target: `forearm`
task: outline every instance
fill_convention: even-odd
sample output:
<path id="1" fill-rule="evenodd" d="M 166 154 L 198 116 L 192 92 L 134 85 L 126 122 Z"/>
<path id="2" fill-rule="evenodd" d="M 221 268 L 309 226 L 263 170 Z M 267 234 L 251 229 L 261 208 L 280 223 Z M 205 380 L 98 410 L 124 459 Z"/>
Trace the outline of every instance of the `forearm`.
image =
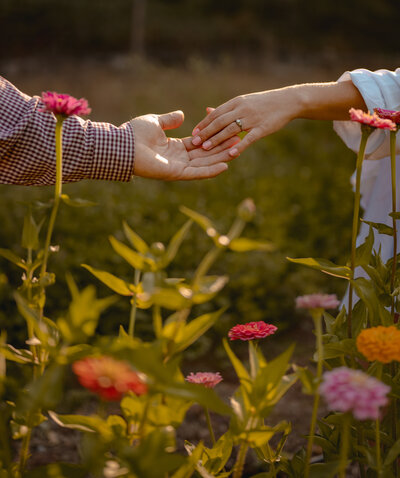
<path id="1" fill-rule="evenodd" d="M 285 88 L 287 95 L 287 101 L 293 101 L 294 109 L 293 119 L 297 118 L 323 120 L 349 120 L 349 109 L 353 107 L 366 111 L 367 109 L 365 102 L 359 91 L 350 80 L 341 82 L 319 83 L 295 85 Z M 285 97 L 285 93 L 281 96 Z"/>

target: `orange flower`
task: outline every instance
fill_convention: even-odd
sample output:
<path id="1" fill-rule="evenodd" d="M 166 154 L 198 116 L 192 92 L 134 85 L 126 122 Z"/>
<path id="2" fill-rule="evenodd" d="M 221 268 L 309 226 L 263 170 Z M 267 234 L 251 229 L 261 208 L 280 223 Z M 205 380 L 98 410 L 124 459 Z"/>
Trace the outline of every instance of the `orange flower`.
<path id="1" fill-rule="evenodd" d="M 357 349 L 370 361 L 378 360 L 380 362 L 385 363 L 389 363 L 394 360 L 400 361 L 400 330 L 393 326 L 386 327 L 382 326 L 379 326 L 363 330 L 358 336 L 356 342 Z"/>
<path id="2" fill-rule="evenodd" d="M 99 357 L 89 357 L 75 362 L 72 366 L 73 370 L 82 386 L 98 394 L 102 398 L 106 400 L 120 400 L 125 393 L 132 391 L 137 395 L 141 395 L 146 393 L 148 388 L 141 378 L 138 373 L 134 372 L 126 362 L 120 361 L 108 356 L 103 356 Z"/>

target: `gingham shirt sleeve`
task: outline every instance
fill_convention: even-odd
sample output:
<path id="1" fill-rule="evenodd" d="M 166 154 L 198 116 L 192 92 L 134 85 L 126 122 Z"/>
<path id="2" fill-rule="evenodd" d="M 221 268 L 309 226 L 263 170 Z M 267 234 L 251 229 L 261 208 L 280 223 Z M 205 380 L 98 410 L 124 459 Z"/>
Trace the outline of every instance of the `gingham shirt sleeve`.
<path id="1" fill-rule="evenodd" d="M 55 150 L 55 118 L 52 113 L 38 111 L 42 108 L 40 97 L 31 97 L 21 92 L 9 82 L 0 76 L 0 183 L 22 185 L 47 185 L 54 184 L 56 167 Z M 71 116 L 63 123 L 63 182 L 71 182 L 87 179 L 122 181 L 129 181 L 133 175 L 134 159 L 134 138 L 132 126 L 127 122 L 118 127 L 108 123 L 86 121 L 76 116 Z"/>

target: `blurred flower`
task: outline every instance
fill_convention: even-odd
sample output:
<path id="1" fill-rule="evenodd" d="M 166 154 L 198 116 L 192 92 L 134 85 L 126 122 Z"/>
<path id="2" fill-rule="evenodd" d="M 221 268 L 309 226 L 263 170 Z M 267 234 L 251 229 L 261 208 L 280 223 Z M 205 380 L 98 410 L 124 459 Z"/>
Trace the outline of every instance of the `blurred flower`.
<path id="1" fill-rule="evenodd" d="M 38 111 L 44 112 L 48 111 L 53 113 L 57 115 L 67 116 L 74 115 L 86 115 L 90 114 L 91 110 L 88 106 L 87 100 L 83 98 L 77 99 L 67 94 L 59 94 L 55 92 L 46 91 L 42 93 L 41 99 L 44 104 L 44 108 Z"/>
<path id="2" fill-rule="evenodd" d="M 370 361 L 378 360 L 379 362 L 388 363 L 394 360 L 400 361 L 400 330 L 393 326 L 386 327 L 382 326 L 378 326 L 362 330 L 358 336 L 356 342 L 357 349 Z"/>
<path id="3" fill-rule="evenodd" d="M 254 217 L 256 212 L 256 207 L 254 201 L 250 198 L 246 198 L 239 204 L 238 209 L 238 214 L 241 219 L 247 222 L 251 221 Z"/>
<path id="4" fill-rule="evenodd" d="M 374 111 L 380 118 L 384 119 L 388 119 L 392 121 L 397 124 L 400 124 L 400 111 L 390 110 L 385 109 L 381 108 L 375 108 Z"/>
<path id="5" fill-rule="evenodd" d="M 385 119 L 381 118 L 376 114 L 371 115 L 371 114 L 363 112 L 362 110 L 358 109 L 351 108 L 349 111 L 351 120 L 375 128 L 384 129 L 388 129 L 396 132 L 396 124 L 389 119 Z"/>
<path id="6" fill-rule="evenodd" d="M 73 370 L 82 386 L 98 394 L 102 398 L 106 400 L 120 400 L 125 393 L 132 391 L 137 395 L 145 394 L 148 390 L 148 388 L 141 378 L 138 373 L 134 372 L 126 362 L 120 361 L 108 356 L 102 356 L 100 357 L 91 357 L 80 360 L 76 362 L 72 365 Z"/>
<path id="7" fill-rule="evenodd" d="M 223 380 L 219 372 L 215 373 L 209 372 L 201 372 L 195 373 L 191 372 L 186 378 L 186 382 L 187 381 L 191 383 L 203 385 L 208 388 L 213 388 L 219 383 Z"/>
<path id="8" fill-rule="evenodd" d="M 338 307 L 340 303 L 335 294 L 310 294 L 308 295 L 300 296 L 296 298 L 296 308 L 313 309 L 333 309 Z"/>
<path id="9" fill-rule="evenodd" d="M 250 322 L 246 324 L 240 324 L 232 327 L 228 333 L 228 337 L 232 340 L 244 340 L 242 341 L 264 338 L 275 333 L 277 327 L 271 324 L 268 324 L 262 321 L 256 322 Z"/>
<path id="10" fill-rule="evenodd" d="M 351 412 L 356 419 L 361 420 L 371 419 L 374 420 L 379 418 L 379 409 L 388 403 L 387 393 L 391 390 L 389 386 L 359 370 L 355 370 L 344 367 L 339 367 L 323 374 L 323 380 L 320 389 L 320 393 L 325 399 L 330 410 L 344 412 Z"/>

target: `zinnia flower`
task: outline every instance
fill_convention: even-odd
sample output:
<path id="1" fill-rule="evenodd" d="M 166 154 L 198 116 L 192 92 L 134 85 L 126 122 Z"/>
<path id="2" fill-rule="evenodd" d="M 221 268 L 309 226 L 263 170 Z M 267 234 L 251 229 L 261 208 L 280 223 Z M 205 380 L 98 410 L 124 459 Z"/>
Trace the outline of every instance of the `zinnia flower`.
<path id="1" fill-rule="evenodd" d="M 237 325 L 230 329 L 228 333 L 230 340 L 244 340 L 242 341 L 264 338 L 275 333 L 277 327 L 271 324 L 268 324 L 263 321 L 256 322 L 250 322 L 246 324 L 241 324 Z"/>
<path id="2" fill-rule="evenodd" d="M 296 298 L 296 308 L 313 309 L 333 309 L 338 307 L 340 303 L 335 294 L 310 294 L 308 295 L 300 296 Z"/>
<path id="3" fill-rule="evenodd" d="M 120 400 L 125 393 L 132 391 L 137 395 L 141 395 L 146 393 L 148 389 L 147 385 L 143 381 L 139 374 L 132 370 L 127 362 L 119 361 L 109 356 L 102 356 L 100 357 L 89 357 L 75 362 L 72 366 L 73 370 L 82 386 L 98 394 L 102 398 L 106 400 Z"/>
<path id="4" fill-rule="evenodd" d="M 186 378 L 186 381 L 196 384 L 200 384 L 208 388 L 213 388 L 219 383 L 223 380 L 219 372 L 215 373 L 209 372 L 199 372 L 195 373 L 191 372 Z"/>
<path id="5" fill-rule="evenodd" d="M 74 115 L 86 115 L 90 114 L 91 110 L 88 105 L 87 100 L 83 98 L 77 99 L 67 94 L 59 94 L 55 92 L 46 91 L 42 93 L 41 99 L 44 104 L 44 108 L 39 111 L 43 112 L 48 111 L 53 113 L 57 115 L 67 116 Z"/>
<path id="6" fill-rule="evenodd" d="M 374 111 L 380 118 L 384 119 L 388 119 L 392 121 L 397 124 L 400 124 L 400 111 L 383 109 L 384 108 L 375 108 Z"/>
<path id="7" fill-rule="evenodd" d="M 323 373 L 323 381 L 320 387 L 320 393 L 325 399 L 330 410 L 344 412 L 351 412 L 356 419 L 361 420 L 371 419 L 375 420 L 379 418 L 379 409 L 388 403 L 387 393 L 391 390 L 389 386 L 359 370 L 355 370 L 344 367 L 340 367 L 328 372 Z"/>
<path id="8" fill-rule="evenodd" d="M 380 117 L 376 114 L 372 114 L 366 113 L 359 109 L 351 108 L 349 111 L 351 120 L 374 128 L 384 129 L 388 129 L 392 131 L 396 131 L 396 124 L 389 119 L 384 119 Z"/>
<path id="9" fill-rule="evenodd" d="M 393 326 L 386 327 L 382 326 L 378 326 L 362 330 L 358 336 L 356 342 L 357 349 L 370 361 L 378 360 L 379 362 L 388 363 L 394 360 L 400 361 L 400 330 Z"/>

